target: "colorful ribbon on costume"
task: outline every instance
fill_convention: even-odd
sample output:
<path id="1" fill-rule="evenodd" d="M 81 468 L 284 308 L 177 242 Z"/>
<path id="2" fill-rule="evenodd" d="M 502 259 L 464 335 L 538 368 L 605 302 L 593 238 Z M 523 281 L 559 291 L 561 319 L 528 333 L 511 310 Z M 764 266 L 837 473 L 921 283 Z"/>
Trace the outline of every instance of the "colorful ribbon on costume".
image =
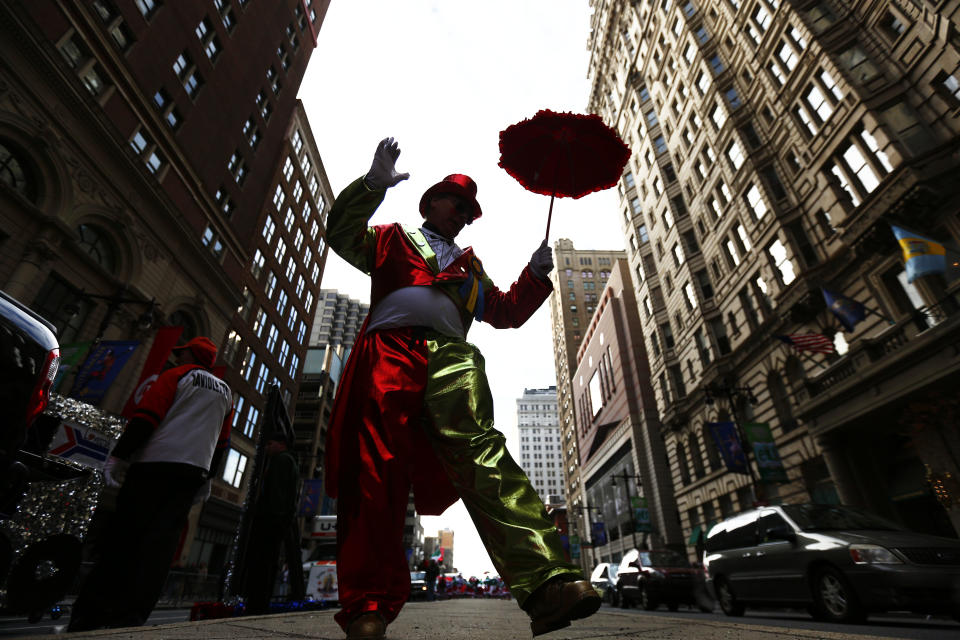
<path id="1" fill-rule="evenodd" d="M 467 278 L 459 288 L 458 292 L 468 313 L 469 313 L 478 321 L 482 320 L 484 309 L 484 295 L 482 277 L 484 273 L 482 263 L 475 256 L 470 259 L 470 271 Z"/>

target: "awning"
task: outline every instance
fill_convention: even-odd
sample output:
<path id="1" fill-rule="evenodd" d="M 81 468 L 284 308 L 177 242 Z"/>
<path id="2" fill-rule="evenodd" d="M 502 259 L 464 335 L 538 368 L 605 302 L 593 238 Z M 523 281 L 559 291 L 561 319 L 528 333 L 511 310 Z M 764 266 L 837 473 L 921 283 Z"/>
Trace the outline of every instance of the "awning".
<path id="1" fill-rule="evenodd" d="M 694 527 L 688 540 L 688 545 L 696 545 L 698 541 L 701 534 L 702 529 L 699 525 Z"/>

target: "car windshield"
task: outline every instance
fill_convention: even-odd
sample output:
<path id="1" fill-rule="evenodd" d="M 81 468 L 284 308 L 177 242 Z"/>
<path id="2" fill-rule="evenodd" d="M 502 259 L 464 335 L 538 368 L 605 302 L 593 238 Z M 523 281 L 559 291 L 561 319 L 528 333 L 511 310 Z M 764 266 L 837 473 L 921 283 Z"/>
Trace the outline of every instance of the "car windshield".
<path id="1" fill-rule="evenodd" d="M 891 522 L 877 516 L 853 508 L 834 505 L 784 505 L 783 510 L 803 531 L 848 530 L 901 530 L 902 528 Z"/>
<path id="2" fill-rule="evenodd" d="M 685 557 L 678 553 L 671 551 L 645 551 L 639 553 L 639 558 L 642 565 L 654 567 L 689 567 L 689 563 Z"/>
<path id="3" fill-rule="evenodd" d="M 411 580 L 425 580 L 426 575 L 425 572 L 422 572 L 416 571 L 410 573 Z"/>

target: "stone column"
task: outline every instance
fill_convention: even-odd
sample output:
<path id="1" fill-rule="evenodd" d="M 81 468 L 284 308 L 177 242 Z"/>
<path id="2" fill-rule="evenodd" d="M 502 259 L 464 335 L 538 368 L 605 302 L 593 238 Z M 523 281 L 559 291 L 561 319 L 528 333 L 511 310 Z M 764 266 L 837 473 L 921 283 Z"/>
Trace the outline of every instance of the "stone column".
<path id="1" fill-rule="evenodd" d="M 47 239 L 36 239 L 28 244 L 14 271 L 3 287 L 6 293 L 27 305 L 31 304 L 37 292 L 42 285 L 42 279 L 50 264 L 57 256 L 57 251 Z"/>

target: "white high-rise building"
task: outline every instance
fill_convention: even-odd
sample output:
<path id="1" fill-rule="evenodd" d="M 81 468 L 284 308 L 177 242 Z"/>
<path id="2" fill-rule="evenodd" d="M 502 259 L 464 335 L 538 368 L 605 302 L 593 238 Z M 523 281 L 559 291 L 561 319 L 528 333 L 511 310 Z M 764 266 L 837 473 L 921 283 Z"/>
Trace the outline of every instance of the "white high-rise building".
<path id="1" fill-rule="evenodd" d="M 538 493 L 546 504 L 564 504 L 565 498 L 561 437 L 558 414 L 556 385 L 543 389 L 525 389 L 522 397 L 517 400 L 518 428 L 521 448 L 520 463 Z"/>

